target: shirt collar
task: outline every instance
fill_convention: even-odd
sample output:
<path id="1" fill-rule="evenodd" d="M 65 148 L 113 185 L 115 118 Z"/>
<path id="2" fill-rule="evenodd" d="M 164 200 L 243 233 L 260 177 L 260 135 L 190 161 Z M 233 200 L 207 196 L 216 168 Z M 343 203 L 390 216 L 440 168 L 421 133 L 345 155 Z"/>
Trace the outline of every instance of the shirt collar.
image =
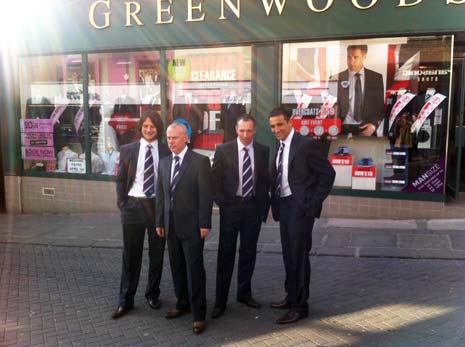
<path id="1" fill-rule="evenodd" d="M 157 148 L 158 142 L 158 140 L 155 140 L 151 142 L 149 142 L 143 138 L 140 139 L 141 148 L 145 149 L 148 145 L 149 143 L 153 148 Z"/>
<path id="2" fill-rule="evenodd" d="M 245 146 L 239 139 L 239 137 L 237 137 L 237 141 L 238 149 L 239 152 L 243 150 L 243 148 L 247 148 L 249 150 L 253 148 L 253 140 L 249 145 Z"/>
<path id="3" fill-rule="evenodd" d="M 291 131 L 287 137 L 284 141 L 280 141 L 280 145 L 283 142 L 287 148 L 290 148 L 290 145 L 295 132 L 293 127 L 291 130 Z"/>
<path id="4" fill-rule="evenodd" d="M 174 157 L 177 156 L 180 158 L 180 162 L 182 162 L 185 155 L 188 149 L 188 148 L 187 144 L 184 149 L 178 154 L 176 154 L 172 153 L 172 157 L 174 161 Z"/>
<path id="5" fill-rule="evenodd" d="M 361 75 L 359 76 L 364 76 L 365 72 L 365 70 L 363 66 L 362 68 L 358 73 Z M 356 72 L 350 71 L 349 69 L 349 75 L 352 79 L 353 78 Z"/>

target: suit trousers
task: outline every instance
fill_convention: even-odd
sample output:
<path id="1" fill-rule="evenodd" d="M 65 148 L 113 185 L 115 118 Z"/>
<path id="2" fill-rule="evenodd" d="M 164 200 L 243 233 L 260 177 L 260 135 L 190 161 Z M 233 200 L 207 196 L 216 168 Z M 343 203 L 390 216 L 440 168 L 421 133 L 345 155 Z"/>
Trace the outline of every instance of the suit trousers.
<path id="1" fill-rule="evenodd" d="M 310 267 L 309 255 L 312 244 L 312 232 L 314 221 L 314 217 L 306 216 L 303 210 L 292 196 L 280 198 L 280 232 L 284 265 L 286 274 L 285 285 L 285 289 L 287 293 L 287 300 L 290 304 L 290 310 L 304 314 L 308 313 L 308 305 L 310 277 L 311 268 Z"/>
<path id="2" fill-rule="evenodd" d="M 165 239 L 158 236 L 155 230 L 155 226 L 151 224 L 135 223 L 122 223 L 123 234 L 123 254 L 121 280 L 119 296 L 119 305 L 129 307 L 133 307 L 134 303 L 134 297 L 137 290 L 142 264 L 145 233 L 148 233 L 149 258 L 148 281 L 145 293 L 146 299 L 158 299 L 160 294 L 160 284 L 163 266 L 163 260 L 165 245 Z M 136 199 L 130 198 L 128 202 L 130 206 L 125 213 L 128 214 L 128 210 L 135 208 L 139 205 Z"/>
<path id="3" fill-rule="evenodd" d="M 177 235 L 175 229 L 175 224 L 171 215 L 170 218 L 170 225 L 167 239 L 170 263 L 174 286 L 177 299 L 176 309 L 185 309 L 190 308 L 192 312 L 193 321 L 201 321 L 205 320 L 206 314 L 206 276 L 203 259 L 204 239 L 200 239 L 200 230 L 197 230 L 195 235 L 189 239 L 180 239 Z"/>
<path id="4" fill-rule="evenodd" d="M 235 262 L 236 248 L 238 235 L 240 234 L 240 240 L 237 287 L 237 300 L 246 300 L 252 296 L 251 285 L 251 281 L 256 261 L 257 247 L 257 243 L 261 226 L 261 219 L 260 212 L 256 204 L 253 200 L 247 201 L 238 198 L 231 204 L 220 207 L 220 228 L 219 247 L 217 261 L 216 296 L 215 307 L 225 307 L 228 299 L 230 285 Z"/>

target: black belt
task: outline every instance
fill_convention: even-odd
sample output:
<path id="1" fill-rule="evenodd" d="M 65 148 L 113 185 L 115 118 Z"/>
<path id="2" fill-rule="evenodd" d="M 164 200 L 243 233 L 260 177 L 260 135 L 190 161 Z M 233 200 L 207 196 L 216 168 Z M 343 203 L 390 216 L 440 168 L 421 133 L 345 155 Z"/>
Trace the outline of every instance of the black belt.
<path id="1" fill-rule="evenodd" d="M 242 202 L 247 203 L 254 202 L 255 200 L 255 196 L 245 197 L 240 196 L 236 196 L 235 198 L 235 202 Z"/>
<path id="2" fill-rule="evenodd" d="M 128 196 L 128 199 L 133 199 L 139 201 L 144 201 L 155 200 L 155 197 L 140 197 Z"/>

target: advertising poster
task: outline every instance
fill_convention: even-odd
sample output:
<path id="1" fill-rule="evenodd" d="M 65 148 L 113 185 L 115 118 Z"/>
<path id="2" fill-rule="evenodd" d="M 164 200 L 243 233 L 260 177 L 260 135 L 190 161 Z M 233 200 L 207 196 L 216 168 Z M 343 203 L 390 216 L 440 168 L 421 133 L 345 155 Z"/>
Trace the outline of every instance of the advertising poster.
<path id="1" fill-rule="evenodd" d="M 339 148 L 344 147 L 356 162 L 364 158 L 370 159 L 377 168 L 376 190 L 382 190 L 444 194 L 444 176 L 440 168 L 445 166 L 440 158 L 444 158 L 447 138 L 449 103 L 449 92 L 451 80 L 452 36 L 426 36 L 422 37 L 401 37 L 359 40 L 290 43 L 283 46 L 282 103 L 291 116 L 293 126 L 299 134 L 319 140 L 328 158 Z M 433 170 L 436 174 L 424 184 L 424 174 L 430 175 Z M 391 155 L 391 152 L 403 152 L 405 156 Z"/>

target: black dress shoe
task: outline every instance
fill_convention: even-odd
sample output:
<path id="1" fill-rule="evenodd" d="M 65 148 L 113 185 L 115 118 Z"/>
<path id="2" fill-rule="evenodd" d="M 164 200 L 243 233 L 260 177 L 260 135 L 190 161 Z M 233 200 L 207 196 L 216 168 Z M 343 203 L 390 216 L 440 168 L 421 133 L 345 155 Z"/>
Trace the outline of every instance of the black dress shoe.
<path id="1" fill-rule="evenodd" d="M 290 307 L 290 305 L 286 298 L 283 300 L 279 302 L 274 302 L 270 303 L 270 307 L 276 309 L 289 309 Z"/>
<path id="2" fill-rule="evenodd" d="M 249 307 L 253 308 L 258 309 L 262 306 L 251 297 L 250 298 L 244 299 L 238 299 L 237 301 L 248 306 Z"/>
<path id="3" fill-rule="evenodd" d="M 195 321 L 192 326 L 194 335 L 195 334 L 200 334 L 206 329 L 206 325 L 205 321 Z"/>
<path id="4" fill-rule="evenodd" d="M 220 317 L 224 314 L 225 310 L 225 307 L 214 307 L 211 316 L 211 318 L 215 319 Z"/>
<path id="5" fill-rule="evenodd" d="M 277 324 L 287 324 L 294 323 L 301 319 L 305 318 L 309 315 L 306 313 L 301 313 L 292 311 L 288 311 L 285 315 L 280 318 L 279 317 L 276 321 Z"/>
<path id="6" fill-rule="evenodd" d="M 167 319 L 171 319 L 179 317 L 185 314 L 190 313 L 190 309 L 189 308 L 183 309 L 177 309 L 175 308 L 170 310 L 165 314 L 165 318 Z"/>
<path id="7" fill-rule="evenodd" d="M 147 299 L 147 302 L 150 307 L 155 310 L 157 310 L 161 308 L 161 301 L 158 299 Z"/>
<path id="8" fill-rule="evenodd" d="M 114 312 L 113 312 L 111 317 L 114 319 L 116 319 L 120 318 L 126 314 L 130 311 L 131 311 L 133 307 L 119 306 L 118 306 Z"/>

